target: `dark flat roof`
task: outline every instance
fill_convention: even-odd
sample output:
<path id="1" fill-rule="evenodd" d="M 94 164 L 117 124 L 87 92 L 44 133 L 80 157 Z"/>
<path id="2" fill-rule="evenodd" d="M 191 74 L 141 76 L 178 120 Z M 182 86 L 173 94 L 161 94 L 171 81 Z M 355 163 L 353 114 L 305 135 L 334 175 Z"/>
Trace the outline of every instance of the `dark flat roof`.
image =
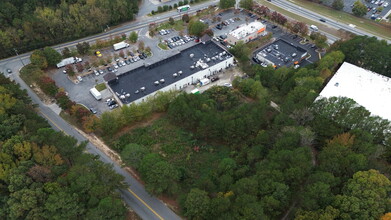
<path id="1" fill-rule="evenodd" d="M 288 67 L 293 65 L 294 61 L 298 61 L 300 60 L 302 55 L 308 51 L 303 48 L 298 46 L 296 46 L 292 43 L 288 43 L 288 42 L 282 39 L 279 39 L 274 42 L 263 47 L 259 52 L 263 52 L 267 56 L 265 58 L 277 65 L 279 67 L 286 66 Z M 281 57 L 286 58 L 284 57 L 289 57 L 290 61 L 288 62 L 284 62 L 281 58 Z M 271 52 L 263 51 L 261 51 L 265 49 L 269 48 L 273 50 Z M 274 47 L 273 49 L 273 45 L 278 45 L 278 49 L 277 51 Z M 297 53 L 295 57 L 291 57 L 293 53 Z M 280 58 L 276 56 L 277 53 L 280 54 Z"/>
<path id="2" fill-rule="evenodd" d="M 125 104 L 127 104 L 154 92 L 202 70 L 201 68 L 197 68 L 191 69 L 190 66 L 195 66 L 195 62 L 202 58 L 205 62 L 206 57 L 210 58 L 226 51 L 212 41 L 204 43 L 199 43 L 194 46 L 179 52 L 172 56 L 158 62 L 151 64 L 147 64 L 118 76 L 118 80 L 108 82 L 109 85 L 115 93 L 121 95 L 130 94 L 126 98 L 121 100 Z M 212 59 L 207 64 L 211 66 L 223 61 L 218 59 L 214 60 Z M 164 79 L 165 83 L 159 83 L 159 85 L 155 85 L 154 82 L 162 79 Z M 223 58 L 224 60 L 232 56 L 232 55 L 227 52 Z M 184 72 L 176 77 L 172 75 L 180 71 Z M 141 93 L 140 87 L 145 87 L 145 91 Z M 140 91 L 138 94 L 135 93 L 136 89 Z M 195 54 L 191 59 L 190 54 Z"/>

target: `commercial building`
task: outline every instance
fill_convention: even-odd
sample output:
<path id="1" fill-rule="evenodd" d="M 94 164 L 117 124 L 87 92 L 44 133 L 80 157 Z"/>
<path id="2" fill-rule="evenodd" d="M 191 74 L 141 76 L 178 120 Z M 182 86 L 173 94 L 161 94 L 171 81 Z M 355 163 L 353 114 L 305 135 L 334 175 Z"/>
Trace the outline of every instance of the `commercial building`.
<path id="1" fill-rule="evenodd" d="M 266 35 L 266 26 L 260 22 L 256 21 L 255 21 L 245 25 L 247 24 L 245 24 L 234 30 L 230 32 L 227 36 L 226 42 L 230 44 L 235 45 L 238 41 L 242 41 L 246 43 L 262 35 Z"/>
<path id="2" fill-rule="evenodd" d="M 391 121 L 391 80 L 390 78 L 367 70 L 346 62 L 344 62 L 325 87 L 320 94 L 318 98 L 341 97 L 347 97 L 352 99 L 360 105 L 366 108 L 372 114 Z"/>
<path id="3" fill-rule="evenodd" d="M 211 41 L 200 43 L 195 45 L 182 51 L 176 51 L 173 55 L 155 63 L 150 64 L 146 63 L 142 66 L 118 76 L 106 77 L 109 86 L 113 93 L 121 100 L 123 104 L 136 103 L 142 102 L 147 98 L 154 95 L 159 91 L 178 90 L 183 89 L 192 84 L 198 83 L 202 79 L 215 74 L 233 65 L 234 59 L 232 55 L 220 46 Z"/>
<path id="4" fill-rule="evenodd" d="M 272 43 L 265 46 L 258 51 L 255 57 L 264 65 L 269 65 L 273 66 L 277 68 L 283 66 L 288 66 L 297 65 L 301 63 L 306 58 L 308 54 L 307 50 L 299 46 L 296 46 L 292 43 L 290 43 L 282 39 L 278 39 Z"/>

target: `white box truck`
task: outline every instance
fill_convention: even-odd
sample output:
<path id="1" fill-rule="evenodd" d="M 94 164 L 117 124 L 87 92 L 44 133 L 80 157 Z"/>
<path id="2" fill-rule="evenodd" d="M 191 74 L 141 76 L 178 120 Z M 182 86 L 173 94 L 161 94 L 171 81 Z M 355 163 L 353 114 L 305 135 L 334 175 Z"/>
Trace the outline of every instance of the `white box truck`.
<path id="1" fill-rule="evenodd" d="M 90 92 L 94 97 L 95 99 L 99 101 L 100 100 L 102 99 L 102 96 L 100 92 L 95 88 L 91 88 L 90 91 Z"/>
<path id="2" fill-rule="evenodd" d="M 209 84 L 210 83 L 210 79 L 206 78 L 204 78 L 200 80 L 200 86 L 204 86 Z"/>
<path id="3" fill-rule="evenodd" d="M 124 48 L 129 47 L 129 44 L 125 42 L 121 42 L 117 43 L 113 45 L 114 49 L 115 50 L 119 50 Z"/>
<path id="4" fill-rule="evenodd" d="M 78 62 L 82 62 L 82 59 L 77 57 L 70 57 L 65 59 L 64 59 L 59 63 L 57 64 L 57 68 L 60 68 L 65 66 L 69 64 L 73 64 Z"/>

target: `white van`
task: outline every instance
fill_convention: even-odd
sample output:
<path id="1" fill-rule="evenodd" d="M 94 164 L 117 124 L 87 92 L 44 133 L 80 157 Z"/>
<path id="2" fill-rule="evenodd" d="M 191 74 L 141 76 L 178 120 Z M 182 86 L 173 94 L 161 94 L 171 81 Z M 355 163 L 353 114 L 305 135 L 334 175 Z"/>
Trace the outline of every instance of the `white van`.
<path id="1" fill-rule="evenodd" d="M 315 32 L 319 30 L 317 26 L 313 25 L 311 25 L 310 28 L 311 30 L 315 31 Z"/>

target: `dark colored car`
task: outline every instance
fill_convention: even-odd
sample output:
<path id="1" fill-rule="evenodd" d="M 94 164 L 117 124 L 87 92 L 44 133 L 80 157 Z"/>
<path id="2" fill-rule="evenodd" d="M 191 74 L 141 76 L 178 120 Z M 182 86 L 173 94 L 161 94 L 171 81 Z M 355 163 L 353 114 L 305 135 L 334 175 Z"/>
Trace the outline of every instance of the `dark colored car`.
<path id="1" fill-rule="evenodd" d="M 128 65 L 132 64 L 131 63 L 129 60 L 125 60 L 125 63 Z"/>
<path id="2" fill-rule="evenodd" d="M 139 58 L 141 59 L 145 59 L 143 55 L 141 54 L 139 54 Z"/>
<path id="3" fill-rule="evenodd" d="M 114 100 L 110 100 L 112 101 L 107 102 L 107 105 L 110 106 L 117 104 L 118 103 Z"/>
<path id="4" fill-rule="evenodd" d="M 220 30 L 222 29 L 222 25 L 220 24 L 219 24 L 215 27 Z"/>
<path id="5" fill-rule="evenodd" d="M 323 22 L 327 22 L 326 21 L 324 18 L 320 18 L 319 21 Z"/>
<path id="6" fill-rule="evenodd" d="M 215 76 L 217 77 L 213 77 L 209 80 L 211 80 L 211 82 L 215 82 L 215 81 L 219 80 L 219 77 Z"/>
<path id="7" fill-rule="evenodd" d="M 147 55 L 144 53 L 142 53 L 142 56 L 145 58 L 147 58 Z"/>
<path id="8" fill-rule="evenodd" d="M 277 28 L 277 25 L 273 25 L 272 28 L 273 29 Z"/>
<path id="9" fill-rule="evenodd" d="M 108 72 L 112 72 L 114 70 L 110 67 L 107 67 Z"/>
<path id="10" fill-rule="evenodd" d="M 8 74 L 11 74 L 12 72 L 12 70 L 10 69 L 8 69 L 6 70 Z"/>
<path id="11" fill-rule="evenodd" d="M 252 58 L 254 62 L 259 64 L 260 62 L 258 58 L 254 57 Z"/>

